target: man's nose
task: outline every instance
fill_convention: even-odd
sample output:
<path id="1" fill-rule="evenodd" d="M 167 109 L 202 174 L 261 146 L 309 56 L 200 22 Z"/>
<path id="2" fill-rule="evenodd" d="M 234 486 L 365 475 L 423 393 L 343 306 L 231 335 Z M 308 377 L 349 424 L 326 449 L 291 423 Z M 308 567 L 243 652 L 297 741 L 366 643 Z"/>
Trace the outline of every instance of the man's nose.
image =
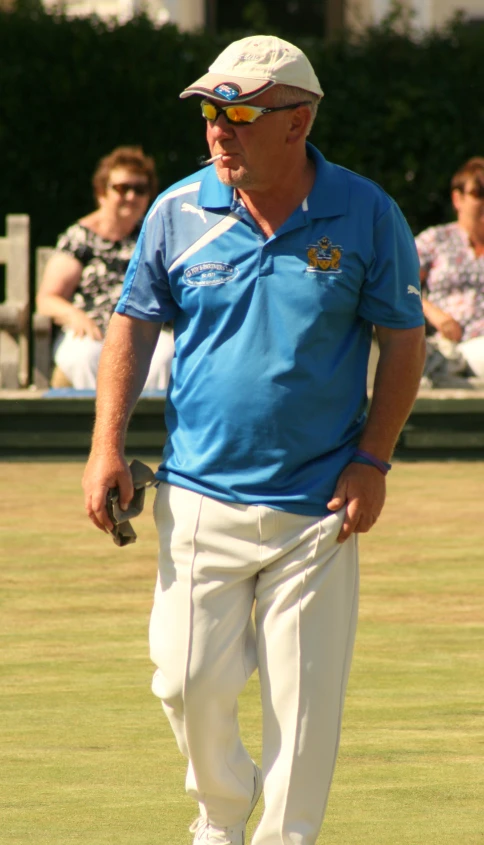
<path id="1" fill-rule="evenodd" d="M 216 116 L 215 121 L 211 121 L 212 129 L 213 130 L 220 132 L 224 134 L 233 134 L 233 128 L 231 124 L 227 120 L 226 115 L 222 112 Z"/>

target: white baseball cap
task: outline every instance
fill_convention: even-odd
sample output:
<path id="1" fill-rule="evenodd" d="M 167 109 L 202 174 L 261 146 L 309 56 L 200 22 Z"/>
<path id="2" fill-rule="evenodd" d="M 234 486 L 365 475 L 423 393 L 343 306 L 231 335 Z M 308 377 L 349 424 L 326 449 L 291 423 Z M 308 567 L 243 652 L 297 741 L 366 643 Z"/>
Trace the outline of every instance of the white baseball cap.
<path id="1" fill-rule="evenodd" d="M 223 102 L 243 102 L 250 99 L 277 84 L 287 85 L 299 88 L 322 97 L 323 92 L 310 62 L 303 52 L 291 43 L 274 36 L 261 35 L 247 37 L 232 43 L 224 50 L 209 68 L 209 72 L 197 80 L 180 94 L 181 99 L 196 94 Z"/>

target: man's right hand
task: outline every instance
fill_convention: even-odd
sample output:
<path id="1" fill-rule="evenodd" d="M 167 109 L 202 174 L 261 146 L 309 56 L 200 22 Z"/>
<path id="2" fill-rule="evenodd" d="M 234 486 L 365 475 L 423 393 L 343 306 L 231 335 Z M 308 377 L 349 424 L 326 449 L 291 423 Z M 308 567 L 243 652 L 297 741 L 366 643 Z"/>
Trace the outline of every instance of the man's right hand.
<path id="1" fill-rule="evenodd" d="M 104 531 L 111 531 L 113 527 L 106 508 L 107 490 L 118 488 L 120 509 L 126 510 L 134 494 L 133 484 L 130 470 L 124 456 L 124 446 L 128 422 L 147 377 L 151 358 L 160 330 L 159 323 L 153 323 L 114 313 L 111 318 L 100 358 L 97 380 L 96 415 L 91 452 L 83 477 L 86 512 L 96 527 Z"/>
<path id="2" fill-rule="evenodd" d="M 85 509 L 90 519 L 96 527 L 105 532 L 111 531 L 114 527 L 108 515 L 106 504 L 108 490 L 117 487 L 120 493 L 119 502 L 122 510 L 126 510 L 133 496 L 134 491 L 130 469 L 123 455 L 117 454 L 108 456 L 92 452 L 85 469 L 82 482 L 85 498 Z"/>

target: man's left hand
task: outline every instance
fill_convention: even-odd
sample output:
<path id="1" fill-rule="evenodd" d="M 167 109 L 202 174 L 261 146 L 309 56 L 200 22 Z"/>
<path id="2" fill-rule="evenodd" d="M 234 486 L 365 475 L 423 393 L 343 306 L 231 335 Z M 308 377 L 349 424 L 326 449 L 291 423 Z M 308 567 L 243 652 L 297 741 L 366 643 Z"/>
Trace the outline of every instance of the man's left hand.
<path id="1" fill-rule="evenodd" d="M 328 510 L 337 511 L 346 506 L 346 512 L 343 524 L 337 539 L 338 543 L 342 543 L 353 533 L 365 533 L 370 530 L 380 515 L 385 501 L 386 491 L 386 478 L 376 467 L 359 463 L 349 463 L 339 477 L 332 499 L 327 504 Z"/>

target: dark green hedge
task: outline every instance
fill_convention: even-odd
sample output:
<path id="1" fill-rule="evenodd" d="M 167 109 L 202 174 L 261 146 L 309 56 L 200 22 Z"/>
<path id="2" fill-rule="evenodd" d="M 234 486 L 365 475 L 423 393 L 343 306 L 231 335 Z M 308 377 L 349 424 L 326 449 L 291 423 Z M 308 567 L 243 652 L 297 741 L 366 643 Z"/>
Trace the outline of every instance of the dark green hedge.
<path id="1" fill-rule="evenodd" d="M 70 21 L 40 13 L 0 13 L 0 158 L 3 167 L 0 185 L 0 229 L 6 213 L 23 212 L 31 214 L 33 246 L 53 243 L 58 232 L 92 208 L 90 177 L 98 159 L 118 144 L 139 143 L 156 158 L 161 189 L 195 169 L 198 156 L 205 154 L 204 127 L 198 111 L 198 98 L 180 101 L 177 93 L 203 71 L 228 41 L 247 33 L 231 33 L 215 40 L 207 35 L 180 33 L 173 26 L 156 30 L 144 17 L 113 28 L 95 19 Z M 456 25 L 447 32 L 418 41 L 395 33 L 388 25 L 368 32 L 361 40 L 324 43 L 320 40 L 298 41 L 310 57 L 326 92 L 312 139 L 329 158 L 378 181 L 400 203 L 414 231 L 449 218 L 448 183 L 455 168 L 470 155 L 484 154 L 484 32 Z"/>

